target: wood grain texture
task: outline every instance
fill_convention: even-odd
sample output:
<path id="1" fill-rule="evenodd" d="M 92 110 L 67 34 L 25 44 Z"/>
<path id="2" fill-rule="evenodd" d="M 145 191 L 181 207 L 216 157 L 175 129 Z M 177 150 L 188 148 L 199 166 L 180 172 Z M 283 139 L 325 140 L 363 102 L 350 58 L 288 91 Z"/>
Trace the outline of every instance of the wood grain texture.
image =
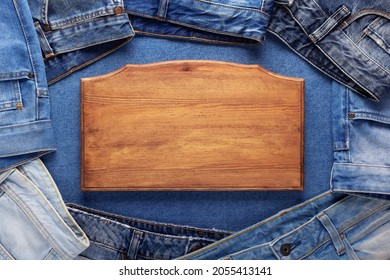
<path id="1" fill-rule="evenodd" d="M 81 79 L 81 186 L 82 190 L 267 190 L 301 190 L 303 186 L 303 111 L 304 83 L 303 79 L 280 76 L 258 66 L 208 61 L 175 61 L 143 65 L 127 65 L 111 74 Z"/>

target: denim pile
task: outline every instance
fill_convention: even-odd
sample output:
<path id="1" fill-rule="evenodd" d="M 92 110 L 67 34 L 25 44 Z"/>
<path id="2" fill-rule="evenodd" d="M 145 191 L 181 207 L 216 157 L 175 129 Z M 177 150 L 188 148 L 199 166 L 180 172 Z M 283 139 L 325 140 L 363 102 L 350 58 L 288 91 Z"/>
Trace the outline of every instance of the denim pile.
<path id="1" fill-rule="evenodd" d="M 390 2 L 385 0 L 178 0 L 2 0 L 0 6 L 0 259 L 346 259 L 390 259 L 390 79 Z M 296 206 L 285 210 L 242 231 L 235 232 L 159 223 L 119 216 L 73 204 L 65 204 L 55 183 L 41 159 L 44 154 L 55 152 L 57 146 L 50 113 L 49 86 L 75 71 L 85 67 L 126 44 L 137 34 L 229 44 L 258 44 L 263 42 L 267 32 L 273 33 L 305 60 L 336 81 L 332 90 L 332 125 L 334 161 L 328 191 Z"/>

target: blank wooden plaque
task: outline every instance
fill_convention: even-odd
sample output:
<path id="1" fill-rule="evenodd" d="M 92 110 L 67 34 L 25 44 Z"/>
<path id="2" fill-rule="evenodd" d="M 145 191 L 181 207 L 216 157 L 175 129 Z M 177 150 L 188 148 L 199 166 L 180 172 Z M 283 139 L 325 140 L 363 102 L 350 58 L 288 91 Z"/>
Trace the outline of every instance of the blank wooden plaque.
<path id="1" fill-rule="evenodd" d="M 258 66 L 209 61 L 176 61 L 142 65 L 127 65 L 117 71 L 101 76 L 81 79 L 81 190 L 272 190 L 303 190 L 303 115 L 304 79 L 286 77 L 272 73 Z"/>

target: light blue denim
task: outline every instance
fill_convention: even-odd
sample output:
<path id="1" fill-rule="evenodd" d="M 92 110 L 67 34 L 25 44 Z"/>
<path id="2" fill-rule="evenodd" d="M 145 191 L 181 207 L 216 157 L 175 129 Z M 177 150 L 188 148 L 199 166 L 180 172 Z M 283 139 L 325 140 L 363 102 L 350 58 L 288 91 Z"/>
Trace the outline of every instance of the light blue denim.
<path id="1" fill-rule="evenodd" d="M 336 192 L 357 193 L 375 195 L 390 198 L 390 94 L 383 95 L 380 102 L 374 102 L 355 94 L 349 89 L 334 81 L 332 92 L 332 109 L 334 162 L 331 174 L 331 189 Z"/>
<path id="2" fill-rule="evenodd" d="M 8 170 L 0 174 L 0 260 L 25 259 L 29 260 L 72 259 L 76 257 L 89 246 L 89 241 L 86 235 L 77 224 L 68 211 L 56 186 L 48 171 L 40 159 L 36 159 L 15 168 Z"/>
<path id="3" fill-rule="evenodd" d="M 363 259 L 367 260 L 376 259 L 390 259 L 390 200 L 351 195 L 345 195 L 329 191 L 310 200 L 289 209 L 283 211 L 255 225 L 214 243 L 197 251 L 182 257 L 179 259 L 221 259 L 244 260 L 256 259 L 269 260 L 292 260 L 305 259 L 319 260 L 323 259 L 334 260 Z"/>
<path id="4" fill-rule="evenodd" d="M 1 29 L 0 36 L 0 172 L 11 168 L 56 149 L 56 144 L 50 114 L 50 103 L 44 65 L 37 37 L 26 0 L 2 0 L 0 4 L 0 25 Z"/>

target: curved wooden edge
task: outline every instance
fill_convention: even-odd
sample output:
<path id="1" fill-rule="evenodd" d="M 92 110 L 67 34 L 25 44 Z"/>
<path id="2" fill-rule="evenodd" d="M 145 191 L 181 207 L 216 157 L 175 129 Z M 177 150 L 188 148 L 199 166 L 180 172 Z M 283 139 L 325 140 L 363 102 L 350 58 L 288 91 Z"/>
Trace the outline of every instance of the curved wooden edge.
<path id="1" fill-rule="evenodd" d="M 108 79 L 120 74 L 125 71 L 129 69 L 133 70 L 139 68 L 149 68 L 165 66 L 185 66 L 186 64 L 190 64 L 197 67 L 204 66 L 226 66 L 234 68 L 249 69 L 258 70 L 263 73 L 276 78 L 293 81 L 294 82 L 302 82 L 305 80 L 302 78 L 292 77 L 286 76 L 272 72 L 256 64 L 244 64 L 229 62 L 222 61 L 204 60 L 173 60 L 169 61 L 158 62 L 145 64 L 127 64 L 115 71 L 105 74 L 97 76 L 82 78 L 80 82 L 87 82 L 99 80 Z"/>

